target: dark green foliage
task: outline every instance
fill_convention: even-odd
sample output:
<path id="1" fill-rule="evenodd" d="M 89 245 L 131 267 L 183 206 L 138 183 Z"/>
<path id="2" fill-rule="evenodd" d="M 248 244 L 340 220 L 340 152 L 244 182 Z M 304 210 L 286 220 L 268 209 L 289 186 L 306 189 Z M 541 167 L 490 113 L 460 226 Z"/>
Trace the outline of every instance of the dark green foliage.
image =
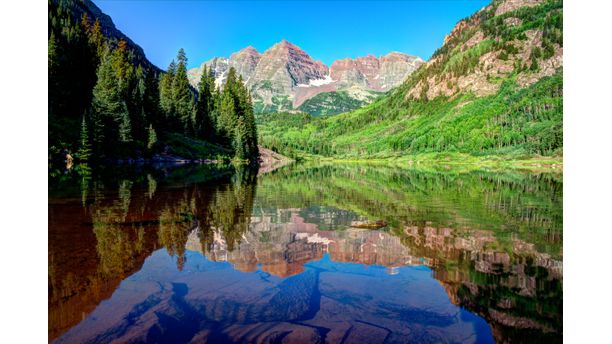
<path id="1" fill-rule="evenodd" d="M 172 95 L 174 111 L 175 112 L 174 117 L 176 121 L 174 129 L 178 131 L 182 131 L 185 135 L 189 135 L 193 134 L 193 125 L 192 120 L 194 104 L 194 97 L 191 91 L 187 75 L 186 67 L 187 63 L 187 58 L 183 49 L 181 48 L 178 53 L 177 56 L 178 63 L 176 67 L 176 71 L 172 80 Z"/>
<path id="2" fill-rule="evenodd" d="M 93 90 L 92 112 L 94 127 L 93 133 L 94 150 L 103 156 L 117 153 L 117 147 L 116 142 L 119 140 L 124 143 L 129 141 L 130 134 L 129 117 L 125 100 L 122 94 L 122 83 L 120 79 L 120 72 L 114 68 L 117 64 L 115 63 L 114 59 L 118 58 L 118 54 L 111 53 L 108 47 L 104 53 L 98 71 L 98 80 Z"/>
<path id="3" fill-rule="evenodd" d="M 194 118 L 194 133 L 196 137 L 205 140 L 213 140 L 215 137 L 215 127 L 213 119 L 213 115 L 215 111 L 215 99 L 214 99 L 216 91 L 215 86 L 215 81 L 212 68 L 209 72 L 205 65 L 203 71 L 198 87 L 198 98 Z"/>
<path id="4" fill-rule="evenodd" d="M 187 58 L 184 50 L 180 48 L 175 62 L 171 63 L 166 73 L 161 74 L 145 59 L 141 49 L 111 26 L 107 17 L 89 8 L 90 4 L 69 0 L 49 1 L 49 34 L 48 38 L 50 162 L 62 162 L 65 155 L 76 151 L 79 161 L 97 164 L 116 159 L 149 157 L 163 150 L 189 158 L 198 159 L 221 157 L 225 159 L 237 152 L 236 158 L 255 161 L 258 155 L 256 130 L 251 99 L 241 79 L 233 72 L 225 92 L 216 92 L 212 70 L 204 74 L 198 94 L 189 85 L 186 68 Z M 223 116 L 221 112 L 222 99 L 226 99 Z M 216 125 L 218 116 L 224 119 L 221 126 Z M 94 20 L 88 13 L 96 13 Z"/>
<path id="5" fill-rule="evenodd" d="M 229 160 L 233 157 L 230 149 L 215 143 L 211 143 L 192 138 L 176 133 L 166 133 L 165 138 L 159 140 L 158 145 L 168 146 L 169 150 L 168 153 L 187 159 L 215 159 L 223 161 Z"/>
<path id="6" fill-rule="evenodd" d="M 92 91 L 96 78 L 96 55 L 89 43 L 87 33 L 76 18 L 72 18 L 70 10 L 63 6 L 59 6 L 54 2 L 49 2 L 49 30 L 48 63 L 49 101 L 48 105 L 49 117 L 49 142 L 50 150 L 54 147 L 74 150 L 78 147 L 80 120 L 82 115 L 90 105 L 92 97 Z"/>
<path id="7" fill-rule="evenodd" d="M 157 142 L 157 135 L 152 125 L 153 124 L 150 124 L 148 130 L 148 135 L 147 148 L 150 150 L 152 150 Z"/>
<path id="8" fill-rule="evenodd" d="M 80 140 L 80 144 L 79 149 L 77 153 L 77 156 L 81 163 L 87 163 L 91 155 L 92 149 L 91 151 L 91 146 L 88 128 L 87 124 L 87 120 L 85 116 L 83 116 L 81 128 Z"/>
<path id="9" fill-rule="evenodd" d="M 333 115 L 353 110 L 362 107 L 378 97 L 381 93 L 372 91 L 370 92 L 369 101 L 356 99 L 350 96 L 347 91 L 338 91 L 334 92 L 327 92 L 321 93 L 307 100 L 301 105 L 299 106 L 298 110 L 317 116 L 324 115 Z"/>
<path id="10" fill-rule="evenodd" d="M 176 72 L 176 64 L 174 60 L 173 60 L 168 67 L 167 71 L 161 77 L 159 84 L 159 103 L 161 110 L 163 114 L 163 119 L 166 125 L 167 125 L 171 128 L 176 121 L 174 117 L 174 101 L 172 93 L 172 89 L 173 79 Z"/>
<path id="11" fill-rule="evenodd" d="M 236 78 L 236 73 L 233 67 L 229 70 L 226 83 L 223 90 L 220 94 L 221 99 L 220 103 L 219 114 L 217 121 L 217 131 L 220 141 L 231 146 L 236 157 L 245 160 L 254 160 L 259 154 L 257 143 L 257 129 L 255 125 L 255 120 L 253 106 L 251 97 L 243 82 L 242 77 Z"/>
<path id="12" fill-rule="evenodd" d="M 404 99 L 404 93 L 398 90 L 392 95 L 358 110 L 343 114 L 316 118 L 299 114 L 282 114 L 260 115 L 260 141 L 265 146 L 292 157 L 308 154 L 347 157 L 379 156 L 384 157 L 431 152 L 452 151 L 477 155 L 488 154 L 530 154 L 553 155 L 562 153 L 562 125 L 563 119 L 562 72 L 550 77 L 544 78 L 530 87 L 519 90 L 512 80 L 508 80 L 497 94 L 481 98 L 465 95 L 452 99 L 440 97 L 430 101 Z"/>
<path id="13" fill-rule="evenodd" d="M 539 70 L 539 68 L 538 59 L 542 56 L 542 52 L 540 48 L 538 47 L 534 47 L 531 52 L 530 57 L 530 70 L 535 72 Z"/>
<path id="14" fill-rule="evenodd" d="M 81 148 L 82 115 L 87 112 L 86 124 L 89 130 L 89 140 L 92 144 L 91 158 L 96 159 L 103 156 L 111 157 L 124 148 L 118 147 L 102 147 L 103 137 L 110 135 L 114 137 L 115 142 L 130 143 L 126 149 L 130 152 L 146 143 L 146 130 L 148 123 L 157 114 L 156 108 L 158 103 L 151 95 L 153 89 L 157 93 L 157 69 L 147 61 L 141 49 L 115 29 L 105 15 L 98 12 L 92 3 L 70 0 L 49 0 L 48 5 L 48 31 L 49 115 L 49 144 L 50 158 L 58 151 L 73 152 Z M 110 55 L 106 57 L 110 65 L 99 71 L 106 50 Z M 113 124 L 102 132 L 100 127 L 105 121 Z M 97 84 L 97 98 L 94 106 L 94 88 Z M 99 72 L 103 75 L 103 80 L 98 80 Z M 110 116 L 109 111 L 119 111 Z M 94 107 L 101 113 L 94 111 Z"/>
<path id="15" fill-rule="evenodd" d="M 551 57 L 555 53 L 556 45 L 562 46 L 562 1 L 555 0 L 531 7 L 523 7 L 494 17 L 497 1 L 491 7 L 466 19 L 467 25 L 453 33 L 428 63 L 417 70 L 401 85 L 386 96 L 363 108 L 333 116 L 314 118 L 296 114 L 285 114 L 259 117 L 260 142 L 265 146 L 292 157 L 298 157 L 310 154 L 346 158 L 378 157 L 382 158 L 433 152 L 455 152 L 476 155 L 509 155 L 519 157 L 531 155 L 562 155 L 563 77 L 561 68 L 552 76 L 543 78 L 524 89 L 516 82 L 525 75 L 538 71 L 542 60 Z M 457 77 L 481 71 L 481 57 L 490 52 L 496 53 L 501 60 L 513 60 L 514 70 L 497 76 L 486 73 L 488 82 L 499 86 L 497 93 L 484 97 L 478 97 L 457 87 Z M 522 60 L 523 44 L 517 41 L 526 39 L 528 30 L 544 31 L 542 47 L 533 47 L 528 60 Z M 451 97 L 428 95 L 430 81 L 439 86 L 445 79 L 447 88 L 458 91 Z M 465 43 L 480 30 L 484 33 L 483 39 L 471 47 Z M 420 93 L 420 98 L 410 92 L 415 86 Z"/>

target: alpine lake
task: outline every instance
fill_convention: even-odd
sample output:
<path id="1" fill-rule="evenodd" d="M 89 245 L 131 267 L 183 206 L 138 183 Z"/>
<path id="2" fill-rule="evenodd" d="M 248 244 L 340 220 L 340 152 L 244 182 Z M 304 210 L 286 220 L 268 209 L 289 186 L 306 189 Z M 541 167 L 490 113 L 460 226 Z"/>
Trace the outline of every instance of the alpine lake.
<path id="1" fill-rule="evenodd" d="M 103 168 L 85 176 L 73 174 L 49 177 L 48 224 L 48 339 L 56 343 L 425 343 L 561 342 L 563 333 L 563 176 L 562 172 L 492 171 L 456 171 L 452 168 L 432 169 L 351 164 L 302 163 L 288 165 L 267 173 L 243 167 L 189 164 L 173 166 L 126 165 Z"/>

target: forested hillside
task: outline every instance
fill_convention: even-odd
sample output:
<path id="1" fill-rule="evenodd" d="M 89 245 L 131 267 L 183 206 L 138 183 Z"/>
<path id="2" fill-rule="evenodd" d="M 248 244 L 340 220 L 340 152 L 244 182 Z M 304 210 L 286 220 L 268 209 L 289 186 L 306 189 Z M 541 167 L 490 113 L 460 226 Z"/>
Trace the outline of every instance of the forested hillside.
<path id="1" fill-rule="evenodd" d="M 428 62 L 411 75 L 402 85 L 383 98 L 358 110 L 334 116 L 313 117 L 300 114 L 267 115 L 260 118 L 260 141 L 264 146 L 292 156 L 301 156 L 310 154 L 348 158 L 361 157 L 392 157 L 430 152 L 455 152 L 476 155 L 501 155 L 519 157 L 539 155 L 562 156 L 563 90 L 562 55 L 563 49 L 562 23 L 563 19 L 562 1 L 508 1 L 495 1 L 470 17 L 460 21 Z"/>
<path id="2" fill-rule="evenodd" d="M 252 102 L 242 79 L 237 77 L 234 69 L 230 70 L 223 91 L 218 90 L 211 75 L 207 72 L 203 74 L 197 90 L 190 86 L 186 72 L 187 58 L 183 48 L 164 73 L 149 62 L 141 49 L 114 27 L 109 17 L 105 15 L 90 1 L 66 0 L 53 0 L 48 2 L 49 24 L 48 64 L 49 82 L 49 165 L 61 165 L 66 163 L 97 164 L 111 162 L 120 159 L 143 159 L 161 155 L 191 159 L 218 158 L 256 161 L 258 154 Z"/>

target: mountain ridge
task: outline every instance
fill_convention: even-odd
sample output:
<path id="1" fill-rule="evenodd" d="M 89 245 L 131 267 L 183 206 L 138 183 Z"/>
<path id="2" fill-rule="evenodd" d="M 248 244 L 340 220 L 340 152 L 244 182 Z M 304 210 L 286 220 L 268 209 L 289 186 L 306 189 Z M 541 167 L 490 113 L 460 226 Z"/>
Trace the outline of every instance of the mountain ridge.
<path id="1" fill-rule="evenodd" d="M 296 159 L 311 155 L 351 159 L 371 157 L 386 158 L 404 157 L 412 163 L 417 155 L 445 153 L 455 154 L 462 161 L 465 153 L 475 157 L 492 156 L 504 156 L 507 160 L 544 156 L 562 157 L 563 149 L 563 3 L 559 0 L 495 0 L 472 15 L 458 22 L 429 61 L 409 76 L 403 83 L 372 103 L 361 108 L 332 116 L 317 118 L 305 116 L 291 118 L 291 114 L 259 118 L 260 144 Z"/>
<path id="2" fill-rule="evenodd" d="M 322 62 L 314 59 L 298 46 L 284 39 L 260 53 L 251 45 L 231 54 L 229 58 L 215 57 L 188 71 L 188 76 L 192 86 L 197 87 L 204 66 L 212 68 L 218 88 L 223 85 L 225 73 L 233 66 L 246 82 L 254 98 L 254 102 L 258 112 L 291 111 L 298 109 L 306 101 L 322 93 L 342 91 L 357 87 L 369 92 L 384 92 L 398 85 L 425 61 L 419 57 L 395 51 L 379 57 L 371 55 L 353 58 L 349 57 L 334 61 L 329 67 Z M 329 113 L 330 109 L 318 103 L 315 107 L 318 112 Z M 365 103 L 363 97 L 349 104 L 368 104 L 371 95 Z"/>

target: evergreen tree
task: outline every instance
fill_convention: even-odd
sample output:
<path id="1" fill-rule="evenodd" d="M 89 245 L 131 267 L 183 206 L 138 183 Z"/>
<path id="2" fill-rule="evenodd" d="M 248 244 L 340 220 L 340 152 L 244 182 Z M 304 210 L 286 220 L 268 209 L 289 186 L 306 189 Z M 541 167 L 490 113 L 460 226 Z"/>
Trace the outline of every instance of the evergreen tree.
<path id="1" fill-rule="evenodd" d="M 177 130 L 181 130 L 186 135 L 192 134 L 193 122 L 193 112 L 194 108 L 193 97 L 190 87 L 186 68 L 187 58 L 183 49 L 181 48 L 178 53 L 177 56 L 178 63 L 176 67 L 176 73 L 172 82 L 172 91 L 174 107 L 177 119 L 179 120 L 180 126 Z"/>
<path id="2" fill-rule="evenodd" d="M 102 56 L 104 51 L 104 36 L 103 36 L 100 22 L 97 17 L 89 33 L 89 42 L 95 49 L 96 54 L 99 60 Z"/>
<path id="3" fill-rule="evenodd" d="M 235 70 L 232 66 L 228 72 L 227 80 L 221 96 L 221 101 L 217 123 L 217 127 L 221 143 L 230 146 L 236 157 L 240 159 L 251 160 L 255 160 L 258 155 L 256 126 L 251 97 L 240 75 L 237 79 Z"/>
<path id="4" fill-rule="evenodd" d="M 212 118 L 212 114 L 214 103 L 213 95 L 214 89 L 214 78 L 212 83 L 206 66 L 204 66 L 203 72 L 199 84 L 199 90 L 198 97 L 194 119 L 194 126 L 195 136 L 200 139 L 205 140 L 212 141 L 215 135 Z"/>
<path id="5" fill-rule="evenodd" d="M 146 90 L 145 77 L 143 68 L 139 65 L 135 70 L 134 79 L 130 84 L 130 94 L 128 100 L 128 108 L 130 115 L 130 120 L 132 128 L 132 136 L 135 141 L 144 143 L 147 139 L 147 125 L 146 127 L 147 120 L 144 108 L 144 102 Z"/>
<path id="6" fill-rule="evenodd" d="M 126 143 L 132 141 L 132 136 L 131 132 L 132 130 L 130 117 L 127 111 L 120 113 L 121 119 L 120 117 L 119 132 L 119 138 L 120 142 Z"/>
<path id="7" fill-rule="evenodd" d="M 89 140 L 89 134 L 87 124 L 86 116 L 84 115 L 82 120 L 81 131 L 81 136 L 80 145 L 79 149 L 77 153 L 79 160 L 83 163 L 87 163 L 91 155 L 91 146 Z"/>
<path id="8" fill-rule="evenodd" d="M 112 58 L 117 56 L 110 52 L 110 48 L 106 48 L 101 63 L 98 69 L 98 79 L 93 91 L 93 97 L 92 104 L 94 128 L 94 149 L 102 155 L 114 153 L 115 144 L 118 139 L 124 142 L 129 141 L 130 135 L 130 130 L 129 117 L 126 104 L 122 96 L 122 92 L 118 76 L 113 67 L 115 64 Z"/>
<path id="9" fill-rule="evenodd" d="M 257 139 L 257 130 L 251 97 L 249 93 L 245 87 L 244 92 L 245 97 L 244 100 L 244 107 L 245 111 L 243 115 L 244 120 L 244 128 L 246 140 L 246 158 L 252 160 L 258 158 L 259 154 L 258 144 Z"/>
<path id="10" fill-rule="evenodd" d="M 150 124 L 148 130 L 148 137 L 147 148 L 150 150 L 154 147 L 157 142 L 157 135 L 154 129 L 152 124 Z"/>
<path id="11" fill-rule="evenodd" d="M 176 72 L 176 64 L 174 60 L 173 60 L 168 67 L 167 72 L 162 75 L 159 84 L 159 103 L 167 125 L 170 126 L 174 119 L 174 104 L 172 92 L 172 87 L 174 76 Z"/>
<path id="12" fill-rule="evenodd" d="M 156 73 L 152 70 L 150 70 L 145 73 L 145 83 L 143 101 L 143 109 L 146 118 L 149 123 L 153 124 L 154 127 L 161 128 L 163 124 L 163 119 L 160 114 L 161 114 L 159 93 L 158 87 L 159 89 L 158 79 Z"/>
<path id="13" fill-rule="evenodd" d="M 247 133 L 246 126 L 243 118 L 238 118 L 236 128 L 235 126 L 232 145 L 234 150 L 234 154 L 236 158 L 243 159 L 248 159 L 249 152 L 248 151 L 248 141 L 247 143 L 248 138 L 246 137 Z"/>
<path id="14" fill-rule="evenodd" d="M 235 125 L 235 109 L 233 97 L 227 88 L 225 88 L 222 93 L 220 102 L 219 115 L 217 125 L 218 137 L 221 143 L 228 146 L 232 144 Z"/>

